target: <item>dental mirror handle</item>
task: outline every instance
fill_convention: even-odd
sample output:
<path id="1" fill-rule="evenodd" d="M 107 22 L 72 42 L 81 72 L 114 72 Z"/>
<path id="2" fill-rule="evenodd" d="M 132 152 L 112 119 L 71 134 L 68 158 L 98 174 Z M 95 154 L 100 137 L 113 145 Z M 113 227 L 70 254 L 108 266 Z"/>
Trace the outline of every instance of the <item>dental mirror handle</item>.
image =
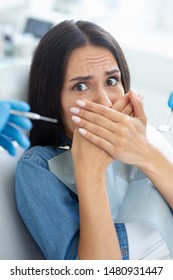
<path id="1" fill-rule="evenodd" d="M 170 94 L 168 101 L 168 105 L 170 109 L 171 108 L 172 111 L 173 109 L 173 90 Z"/>

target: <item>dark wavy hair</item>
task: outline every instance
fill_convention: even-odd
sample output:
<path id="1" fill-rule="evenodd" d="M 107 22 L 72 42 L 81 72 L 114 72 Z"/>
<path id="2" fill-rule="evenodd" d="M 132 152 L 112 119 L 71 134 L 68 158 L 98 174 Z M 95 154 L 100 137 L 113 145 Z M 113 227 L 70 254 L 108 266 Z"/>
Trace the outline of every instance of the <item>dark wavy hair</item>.
<path id="1" fill-rule="evenodd" d="M 121 78 L 125 93 L 129 91 L 130 85 L 130 76 L 128 66 L 122 50 L 116 40 L 109 33 L 99 26 L 91 22 L 81 20 L 76 22 L 72 20 L 67 20 L 60 23 L 47 32 L 40 41 L 35 51 L 32 62 L 30 72 L 28 101 L 31 107 L 31 111 L 35 112 L 42 115 L 58 119 L 58 123 L 56 124 L 46 122 L 38 121 L 33 122 L 33 127 L 30 133 L 31 146 L 39 145 L 43 146 L 48 145 L 55 145 L 55 146 L 64 144 L 65 138 L 65 131 L 61 103 L 61 94 L 66 72 L 66 70 L 69 58 L 73 50 L 80 48 L 88 44 L 94 46 L 103 47 L 109 50 L 115 58 L 121 72 Z"/>

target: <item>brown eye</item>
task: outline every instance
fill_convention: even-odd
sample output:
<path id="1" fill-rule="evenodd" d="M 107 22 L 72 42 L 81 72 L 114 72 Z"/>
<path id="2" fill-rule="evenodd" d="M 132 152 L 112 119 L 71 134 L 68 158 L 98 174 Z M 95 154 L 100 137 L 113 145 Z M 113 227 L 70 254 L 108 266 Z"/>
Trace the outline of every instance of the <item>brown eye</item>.
<path id="1" fill-rule="evenodd" d="M 110 77 L 107 81 L 107 86 L 115 86 L 117 83 L 117 79 L 113 77 L 111 79 Z"/>
<path id="2" fill-rule="evenodd" d="M 79 83 L 74 86 L 74 90 L 79 91 L 84 91 L 88 89 L 88 88 L 85 83 Z"/>

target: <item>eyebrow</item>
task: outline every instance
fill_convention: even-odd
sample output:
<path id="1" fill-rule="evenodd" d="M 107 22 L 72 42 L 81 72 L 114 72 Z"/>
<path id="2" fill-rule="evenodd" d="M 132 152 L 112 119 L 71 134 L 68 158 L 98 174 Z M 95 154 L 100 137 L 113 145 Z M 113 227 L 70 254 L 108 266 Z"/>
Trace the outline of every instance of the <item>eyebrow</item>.
<path id="1" fill-rule="evenodd" d="M 120 73 L 120 70 L 117 68 L 114 69 L 110 71 L 106 71 L 105 75 L 106 74 L 108 76 L 109 76 L 115 73 Z"/>
<path id="2" fill-rule="evenodd" d="M 86 81 L 91 79 L 94 77 L 91 75 L 87 75 L 89 76 L 78 76 L 73 78 L 69 80 L 69 82 L 76 81 Z M 115 73 L 120 73 L 120 70 L 117 68 L 115 68 L 110 71 L 106 71 L 105 74 L 107 76 L 109 76 Z"/>
<path id="3" fill-rule="evenodd" d="M 74 78 L 70 79 L 70 81 L 68 82 L 77 81 L 86 81 L 93 78 L 93 76 L 89 75 L 91 76 L 78 76 Z"/>

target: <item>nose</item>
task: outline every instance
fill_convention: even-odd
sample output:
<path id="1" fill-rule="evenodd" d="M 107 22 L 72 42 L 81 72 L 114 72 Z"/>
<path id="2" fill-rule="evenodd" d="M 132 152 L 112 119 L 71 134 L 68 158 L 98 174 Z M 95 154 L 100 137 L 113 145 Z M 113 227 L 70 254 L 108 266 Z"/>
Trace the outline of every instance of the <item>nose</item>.
<path id="1" fill-rule="evenodd" d="M 114 103 L 112 103 L 110 98 L 106 92 L 106 90 L 102 88 L 103 89 L 98 89 L 97 92 L 94 93 L 94 98 L 93 102 L 103 105 L 110 108 L 111 106 L 112 108 L 112 104 Z"/>

